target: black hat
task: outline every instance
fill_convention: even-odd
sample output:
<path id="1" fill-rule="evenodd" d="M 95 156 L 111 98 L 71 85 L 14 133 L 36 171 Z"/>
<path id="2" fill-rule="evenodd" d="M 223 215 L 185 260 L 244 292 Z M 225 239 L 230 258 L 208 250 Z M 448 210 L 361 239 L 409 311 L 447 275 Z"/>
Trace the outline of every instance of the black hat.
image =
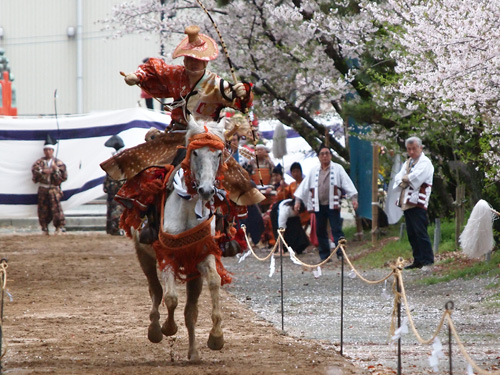
<path id="1" fill-rule="evenodd" d="M 292 164 L 290 168 L 290 171 L 293 171 L 295 169 L 299 169 L 302 173 L 302 169 L 300 163 L 296 162 L 292 163 Z"/>
<path id="2" fill-rule="evenodd" d="M 282 164 L 279 164 L 273 168 L 272 173 L 277 174 L 281 174 L 279 175 L 283 176 L 283 169 L 281 165 Z"/>
<path id="3" fill-rule="evenodd" d="M 122 138 L 116 135 L 113 135 L 106 141 L 104 145 L 107 147 L 111 147 L 115 149 L 117 151 L 119 150 L 125 146 L 123 141 Z"/>
<path id="4" fill-rule="evenodd" d="M 53 149 L 54 150 L 57 143 L 57 141 L 53 139 L 50 135 L 51 134 L 48 134 L 45 141 L 44 145 L 44 149 L 47 148 Z"/>

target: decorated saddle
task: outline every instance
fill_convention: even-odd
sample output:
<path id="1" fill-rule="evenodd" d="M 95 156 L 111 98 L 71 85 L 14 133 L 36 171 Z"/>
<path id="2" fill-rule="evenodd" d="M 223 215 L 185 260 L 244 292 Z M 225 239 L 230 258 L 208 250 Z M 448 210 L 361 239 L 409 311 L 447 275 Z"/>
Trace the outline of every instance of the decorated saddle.
<path id="1" fill-rule="evenodd" d="M 186 133 L 183 131 L 173 132 L 159 132 L 155 137 L 148 141 L 131 148 L 125 150 L 117 154 L 100 164 L 101 168 L 112 178 L 116 180 L 129 180 L 147 168 L 154 166 L 160 167 L 172 164 L 179 148 L 184 146 Z M 236 205 L 245 206 L 256 204 L 265 199 L 252 182 L 248 173 L 232 156 L 226 149 L 224 152 L 224 158 L 227 168 L 223 174 L 222 184 L 224 189 L 229 192 L 229 197 Z"/>

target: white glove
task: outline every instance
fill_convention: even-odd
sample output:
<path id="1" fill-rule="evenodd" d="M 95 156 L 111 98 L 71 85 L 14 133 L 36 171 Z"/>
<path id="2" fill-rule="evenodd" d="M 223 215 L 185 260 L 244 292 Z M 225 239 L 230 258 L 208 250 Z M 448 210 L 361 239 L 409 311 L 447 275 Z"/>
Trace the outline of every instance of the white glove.
<path id="1" fill-rule="evenodd" d="M 133 73 L 128 73 L 124 78 L 125 82 L 130 86 L 135 85 L 138 83 L 139 83 L 139 78 Z"/>
<path id="2" fill-rule="evenodd" d="M 237 96 L 242 99 L 246 97 L 247 93 L 245 86 L 243 83 L 238 83 L 233 86 L 233 89 Z"/>

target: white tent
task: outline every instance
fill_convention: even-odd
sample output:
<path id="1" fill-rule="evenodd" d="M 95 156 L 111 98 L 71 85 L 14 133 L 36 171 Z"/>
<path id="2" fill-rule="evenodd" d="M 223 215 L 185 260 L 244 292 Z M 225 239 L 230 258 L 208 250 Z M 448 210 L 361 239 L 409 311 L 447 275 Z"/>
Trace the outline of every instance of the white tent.
<path id="1" fill-rule="evenodd" d="M 103 195 L 102 185 L 105 175 L 99 164 L 112 156 L 113 149 L 104 146 L 105 141 L 112 135 L 117 134 L 123 139 L 126 147 L 131 147 L 143 142 L 145 134 L 152 126 L 163 130 L 170 122 L 170 116 L 139 108 L 100 112 L 82 115 L 42 118 L 26 118 L 0 117 L 0 200 L 0 218 L 19 218 L 36 216 L 37 186 L 31 180 L 31 166 L 39 158 L 43 156 L 43 144 L 48 134 L 55 139 L 60 139 L 56 148 L 57 157 L 66 164 L 68 171 L 68 180 L 61 185 L 64 193 L 62 204 L 64 210 L 86 203 Z"/>

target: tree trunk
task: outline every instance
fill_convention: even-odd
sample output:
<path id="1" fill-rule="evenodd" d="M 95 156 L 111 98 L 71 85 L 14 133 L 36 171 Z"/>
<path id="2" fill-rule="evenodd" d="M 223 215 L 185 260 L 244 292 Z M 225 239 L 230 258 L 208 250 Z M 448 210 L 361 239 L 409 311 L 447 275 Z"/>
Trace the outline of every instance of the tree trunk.
<path id="1" fill-rule="evenodd" d="M 459 250 L 459 239 L 463 224 L 464 218 L 465 204 L 464 206 L 465 200 L 465 184 L 460 184 L 456 189 L 455 212 L 455 249 Z"/>

